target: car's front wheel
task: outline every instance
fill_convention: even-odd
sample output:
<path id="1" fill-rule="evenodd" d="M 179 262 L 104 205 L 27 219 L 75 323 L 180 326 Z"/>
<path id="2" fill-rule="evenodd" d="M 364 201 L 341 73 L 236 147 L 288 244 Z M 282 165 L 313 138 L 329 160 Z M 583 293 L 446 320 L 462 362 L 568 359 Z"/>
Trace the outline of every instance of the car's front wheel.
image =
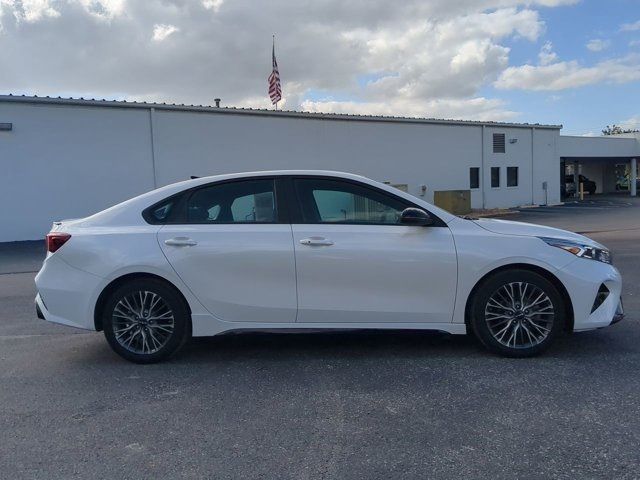
<path id="1" fill-rule="evenodd" d="M 515 269 L 500 272 L 488 278 L 477 290 L 471 303 L 471 325 L 474 332 L 483 345 L 492 352 L 511 357 L 527 357 L 537 355 L 549 347 L 563 328 L 566 312 L 562 298 L 556 287 L 548 280 L 539 274 L 527 270 Z"/>
<path id="2" fill-rule="evenodd" d="M 188 339 L 191 333 L 189 312 L 184 300 L 173 287 L 160 280 L 152 278 L 145 278 L 130 281 L 118 287 L 111 293 L 104 305 L 102 321 L 105 336 L 112 349 L 125 359 L 138 363 L 155 363 L 166 359 L 177 352 Z"/>

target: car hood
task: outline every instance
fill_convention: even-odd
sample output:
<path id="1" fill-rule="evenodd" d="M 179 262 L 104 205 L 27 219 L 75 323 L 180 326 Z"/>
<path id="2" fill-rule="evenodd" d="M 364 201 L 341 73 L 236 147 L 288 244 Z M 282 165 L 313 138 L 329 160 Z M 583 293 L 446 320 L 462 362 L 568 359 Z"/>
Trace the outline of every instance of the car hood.
<path id="1" fill-rule="evenodd" d="M 599 248 L 604 248 L 603 246 L 588 237 L 572 232 L 552 227 L 522 222 L 511 221 L 495 219 L 482 219 L 473 220 L 477 225 L 488 231 L 499 234 L 508 235 L 529 236 L 559 238 L 576 241 L 581 243 Z"/>

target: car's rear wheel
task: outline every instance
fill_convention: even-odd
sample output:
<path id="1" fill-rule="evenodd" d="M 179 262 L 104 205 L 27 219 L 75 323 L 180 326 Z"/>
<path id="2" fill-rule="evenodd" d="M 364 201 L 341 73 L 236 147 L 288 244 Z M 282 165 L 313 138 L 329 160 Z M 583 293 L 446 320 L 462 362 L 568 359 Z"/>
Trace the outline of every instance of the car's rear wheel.
<path id="1" fill-rule="evenodd" d="M 184 300 L 175 289 L 161 280 L 146 278 L 133 280 L 120 286 L 113 291 L 105 303 L 103 314 L 103 326 L 105 337 L 113 350 L 125 359 L 138 363 L 155 363 L 166 359 L 177 352 L 189 338 L 191 333 L 189 312 Z"/>
<path id="2" fill-rule="evenodd" d="M 492 352 L 511 357 L 527 357 L 536 355 L 547 349 L 562 330 L 565 321 L 566 311 L 562 298 L 556 287 L 548 280 L 539 274 L 527 270 L 515 269 L 500 272 L 488 278 L 477 290 L 471 303 L 471 324 L 474 332 L 483 345 Z"/>

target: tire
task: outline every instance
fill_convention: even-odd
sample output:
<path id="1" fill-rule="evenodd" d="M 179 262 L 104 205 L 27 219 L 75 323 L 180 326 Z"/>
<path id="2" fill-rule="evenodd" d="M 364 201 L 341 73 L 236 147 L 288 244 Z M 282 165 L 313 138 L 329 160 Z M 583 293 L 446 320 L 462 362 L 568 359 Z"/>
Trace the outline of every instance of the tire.
<path id="1" fill-rule="evenodd" d="M 102 323 L 105 336 L 110 346 L 118 355 L 132 362 L 146 364 L 159 362 L 167 359 L 177 352 L 191 336 L 191 322 L 189 310 L 184 300 L 174 287 L 160 280 L 152 278 L 144 278 L 130 281 L 116 288 L 106 300 L 102 314 Z"/>
<path id="2" fill-rule="evenodd" d="M 527 270 L 515 269 L 500 272 L 486 279 L 476 291 L 471 303 L 471 327 L 477 338 L 489 351 L 503 356 L 519 358 L 535 356 L 546 350 L 563 330 L 566 320 L 566 310 L 562 297 L 554 285 L 541 275 Z"/>

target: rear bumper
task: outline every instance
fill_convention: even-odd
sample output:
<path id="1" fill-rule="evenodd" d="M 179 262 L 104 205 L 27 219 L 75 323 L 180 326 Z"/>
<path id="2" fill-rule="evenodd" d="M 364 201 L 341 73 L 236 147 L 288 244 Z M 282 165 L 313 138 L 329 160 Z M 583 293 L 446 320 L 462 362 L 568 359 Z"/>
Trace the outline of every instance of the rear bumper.
<path id="1" fill-rule="evenodd" d="M 38 292 L 35 299 L 37 316 L 47 321 L 73 327 L 91 330 L 95 330 L 94 317 L 94 310 L 96 293 L 103 282 L 101 278 L 73 267 L 60 259 L 55 254 L 48 257 L 36 277 L 35 281 Z"/>

